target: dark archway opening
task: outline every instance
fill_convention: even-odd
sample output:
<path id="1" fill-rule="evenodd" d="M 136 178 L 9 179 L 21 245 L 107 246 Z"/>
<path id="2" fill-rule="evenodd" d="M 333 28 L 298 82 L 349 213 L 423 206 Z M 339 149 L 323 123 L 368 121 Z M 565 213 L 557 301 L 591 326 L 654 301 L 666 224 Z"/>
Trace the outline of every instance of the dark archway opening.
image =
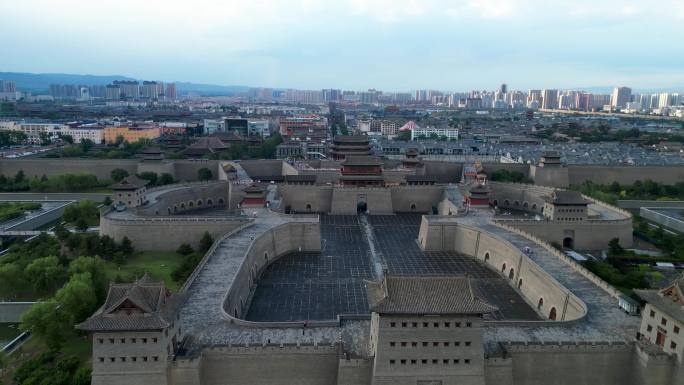
<path id="1" fill-rule="evenodd" d="M 509 279 L 513 279 L 515 275 L 514 270 L 512 267 L 509 272 L 509 276 L 508 274 Z"/>
<path id="2" fill-rule="evenodd" d="M 574 247 L 574 242 L 573 238 L 569 237 L 565 237 L 563 240 L 563 248 L 573 249 Z"/>
<path id="3" fill-rule="evenodd" d="M 363 201 L 361 201 L 357 203 L 357 213 L 366 213 L 367 211 L 367 203 Z"/>
<path id="4" fill-rule="evenodd" d="M 549 314 L 549 320 L 553 320 L 555 321 L 557 317 L 556 312 L 556 308 L 554 307 L 552 307 Z"/>

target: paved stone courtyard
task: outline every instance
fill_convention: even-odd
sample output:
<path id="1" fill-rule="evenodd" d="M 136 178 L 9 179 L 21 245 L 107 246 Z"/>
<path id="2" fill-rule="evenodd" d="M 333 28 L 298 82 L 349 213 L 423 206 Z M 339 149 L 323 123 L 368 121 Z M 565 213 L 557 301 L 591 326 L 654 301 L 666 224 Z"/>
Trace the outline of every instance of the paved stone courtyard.
<path id="1" fill-rule="evenodd" d="M 284 256 L 266 268 L 259 280 L 246 319 L 254 321 L 333 320 L 340 314 L 364 315 L 369 313 L 363 280 L 375 279 L 369 242 L 374 242 L 374 249 L 384 268 L 389 274 L 402 275 L 468 275 L 473 279 L 472 283 L 477 293 L 491 303 L 499 307 L 499 311 L 493 316 L 498 319 L 518 319 L 523 320 L 538 319 L 536 314 L 503 278 L 475 259 L 452 252 L 422 252 L 416 242 L 421 216 L 416 214 L 368 216 L 369 228 L 364 228 L 359 216 L 321 216 L 321 232 L 323 240 L 323 249 L 321 254 L 294 253 Z M 368 231 L 372 232 L 372 239 L 367 236 Z"/>

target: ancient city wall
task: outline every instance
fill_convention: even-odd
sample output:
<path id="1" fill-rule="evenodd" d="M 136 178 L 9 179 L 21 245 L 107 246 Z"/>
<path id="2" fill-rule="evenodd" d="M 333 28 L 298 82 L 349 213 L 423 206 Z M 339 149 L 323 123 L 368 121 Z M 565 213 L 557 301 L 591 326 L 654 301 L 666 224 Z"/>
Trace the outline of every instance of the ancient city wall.
<path id="1" fill-rule="evenodd" d="M 513 227 L 521 229 L 547 242 L 553 242 L 563 245 L 566 238 L 572 239 L 573 249 L 596 250 L 607 248 L 610 240 L 616 236 L 623 247 L 631 247 L 633 242 L 631 213 L 584 195 L 584 199 L 606 211 L 612 213 L 614 218 L 592 219 L 580 221 L 550 221 L 543 217 L 540 221 L 529 219 L 500 219 L 499 221 Z M 525 184 L 489 182 L 492 188 L 490 200 L 494 205 L 499 207 L 526 211 L 532 214 L 541 216 L 545 198 L 553 194 L 554 188 Z"/>
<path id="2" fill-rule="evenodd" d="M 100 222 L 100 235 L 107 235 L 120 242 L 125 236 L 131 240 L 136 250 L 158 250 L 169 251 L 176 250 L 182 243 L 187 243 L 196 248 L 203 234 L 207 232 L 215 239 L 249 221 L 248 219 L 213 217 L 140 217 L 128 219 L 116 218 L 106 215 L 101 215 Z"/>
<path id="3" fill-rule="evenodd" d="M 506 230 L 522 236 L 545 248 L 547 252 L 552 254 L 572 267 L 576 271 L 584 276 L 609 294 L 617 299 L 621 294 L 618 290 L 587 269 L 569 256 L 553 247 L 551 244 L 521 229 L 507 225 L 505 221 L 494 221 L 494 225 L 498 226 Z"/>
<path id="4" fill-rule="evenodd" d="M 348 187 L 281 185 L 280 190 L 283 201 L 281 205 L 282 209 L 289 207 L 292 212 L 312 212 L 329 213 L 337 215 L 353 215 L 357 213 L 357 205 L 361 202 L 365 202 L 370 215 L 390 214 L 397 212 L 417 212 L 428 213 L 432 212 L 433 208 L 437 208 L 443 197 L 444 186 L 400 186 L 384 188 L 362 188 Z"/>
<path id="5" fill-rule="evenodd" d="M 490 233 L 478 228 L 464 225 L 453 220 L 443 220 L 435 219 L 425 216 L 422 221 L 419 236 L 419 243 L 424 250 L 444 250 L 453 251 L 475 257 L 490 266 L 508 280 L 509 284 L 516 289 L 532 308 L 536 309 L 543 318 L 548 318 L 551 311 L 554 307 L 559 321 L 570 321 L 579 319 L 585 316 L 587 311 L 585 304 L 571 292 L 552 277 L 527 256 L 510 243 Z"/>
<path id="6" fill-rule="evenodd" d="M 336 215 L 353 215 L 357 213 L 357 207 L 360 202 L 365 202 L 368 212 L 372 215 L 385 215 L 393 213 L 392 198 L 391 190 L 388 188 L 365 188 L 343 187 L 337 187 L 333 189 L 331 207 L 330 213 Z"/>
<path id="7" fill-rule="evenodd" d="M 582 250 L 600 250 L 608 248 L 608 244 L 612 238 L 618 238 L 621 246 L 629 248 L 633 245 L 632 226 L 632 220 L 630 219 L 608 220 L 587 220 L 576 222 L 556 221 L 552 221 L 544 219 L 539 221 L 533 220 L 497 220 L 500 222 L 529 233 L 547 242 L 554 242 L 559 245 L 563 245 L 566 238 L 572 239 L 572 248 Z"/>
<path id="8" fill-rule="evenodd" d="M 139 207 L 136 211 L 138 215 L 147 216 L 168 216 L 199 209 L 204 209 L 214 207 L 225 206 L 228 199 L 229 183 L 225 181 L 218 182 L 202 182 L 191 184 L 164 186 L 160 189 L 169 190 L 156 195 L 155 201 L 143 206 Z M 153 191 L 155 190 L 148 190 L 148 194 Z"/>
<path id="9" fill-rule="evenodd" d="M 218 175 L 218 169 L 219 161 L 215 160 L 175 160 L 175 179 L 182 181 L 198 181 L 198 170 L 202 168 L 208 168 L 212 173 L 213 179 L 217 179 Z"/>
<path id="10" fill-rule="evenodd" d="M 593 165 L 568 165 L 569 177 L 569 183 L 572 185 L 580 185 L 586 181 L 590 181 L 601 184 L 609 184 L 616 182 L 623 184 L 631 184 L 639 180 L 643 180 L 650 179 L 656 182 L 667 184 L 674 184 L 684 180 L 684 167 L 680 166 L 615 166 Z"/>
<path id="11" fill-rule="evenodd" d="M 318 186 L 290 185 L 284 184 L 279 186 L 280 193 L 282 198 L 281 209 L 290 208 L 291 212 L 305 212 L 328 213 L 331 209 L 333 186 Z"/>
<path id="12" fill-rule="evenodd" d="M 503 208 L 507 208 L 527 211 L 540 214 L 544 204 L 544 197 L 549 196 L 553 193 L 554 189 L 549 187 L 539 186 L 528 184 L 511 183 L 489 182 L 491 187 L 490 200 L 494 205 Z"/>
<path id="13" fill-rule="evenodd" d="M 505 348 L 510 355 L 512 363 L 511 378 L 506 378 L 502 376 L 486 385 L 540 385 L 611 384 L 632 385 L 649 383 L 634 377 L 633 369 L 634 357 L 632 345 L 623 343 L 615 344 L 602 343 L 586 344 L 577 344 L 570 342 L 547 342 L 543 343 L 515 344 L 506 344 Z"/>
<path id="14" fill-rule="evenodd" d="M 268 265 L 280 257 L 293 252 L 319 252 L 321 248 L 320 224 L 317 217 L 311 217 L 311 221 L 301 222 L 290 222 L 271 229 L 254 240 L 246 252 L 246 256 L 239 269 L 224 300 L 223 309 L 227 318 L 234 322 L 250 325 L 268 326 L 268 323 L 254 323 L 241 320 L 249 306 L 250 297 L 261 273 Z"/>
<path id="15" fill-rule="evenodd" d="M 226 384 L 255 385 L 280 385 L 284 384 L 311 385 L 333 385 L 337 383 L 339 360 L 336 346 L 286 345 L 258 346 L 230 346 L 206 348 L 202 351 L 200 377 L 199 382 L 194 382 L 196 378 L 186 373 L 175 373 L 180 369 L 192 363 L 183 363 L 172 366 L 172 385 L 222 385 Z"/>
<path id="16" fill-rule="evenodd" d="M 33 158 L 29 159 L 6 159 L 0 160 L 0 174 L 8 177 L 13 176 L 21 169 L 28 178 L 38 177 L 39 179 L 43 175 L 50 176 L 67 173 L 87 173 L 96 175 L 97 178 L 107 180 L 111 178 L 111 171 L 117 168 L 125 169 L 130 174 L 135 174 L 138 169 L 138 160 L 120 159 L 104 160 L 74 159 L 48 159 Z"/>

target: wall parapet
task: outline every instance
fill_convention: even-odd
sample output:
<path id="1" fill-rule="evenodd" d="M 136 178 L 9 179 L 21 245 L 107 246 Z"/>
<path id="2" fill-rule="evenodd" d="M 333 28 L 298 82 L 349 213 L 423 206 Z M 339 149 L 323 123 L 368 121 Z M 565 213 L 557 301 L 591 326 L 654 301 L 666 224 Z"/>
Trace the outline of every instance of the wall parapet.
<path id="1" fill-rule="evenodd" d="M 248 222 L 229 232 L 225 234 L 215 241 L 210 248 L 204 255 L 202 259 L 195 268 L 191 274 L 185 282 L 179 292 L 186 292 L 194 282 L 197 277 L 199 273 L 205 266 L 209 257 L 215 252 L 221 242 L 222 242 L 233 235 L 245 229 L 253 224 L 253 220 L 249 219 Z"/>
<path id="2" fill-rule="evenodd" d="M 520 235 L 544 248 L 550 253 L 560 259 L 586 278 L 588 279 L 601 288 L 607 293 L 616 299 L 618 299 L 622 294 L 618 290 L 574 260 L 555 248 L 549 243 L 529 233 L 504 223 L 498 219 L 491 222 L 496 226 L 497 226 L 503 229 Z"/>

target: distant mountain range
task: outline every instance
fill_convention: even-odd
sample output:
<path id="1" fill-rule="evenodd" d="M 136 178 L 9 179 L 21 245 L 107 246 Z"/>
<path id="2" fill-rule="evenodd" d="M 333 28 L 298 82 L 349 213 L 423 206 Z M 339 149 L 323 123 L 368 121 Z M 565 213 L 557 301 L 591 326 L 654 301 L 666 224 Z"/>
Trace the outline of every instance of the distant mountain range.
<path id="1" fill-rule="evenodd" d="M 25 91 L 29 91 L 35 94 L 44 94 L 48 93 L 50 84 L 72 84 L 89 86 L 94 85 L 104 85 L 109 84 L 116 80 L 141 80 L 125 76 L 117 75 L 87 75 L 73 74 L 51 73 L 40 73 L 0 72 L 0 79 L 14 81 L 18 90 Z M 201 84 L 186 82 L 176 82 L 177 89 L 179 93 L 184 94 L 190 92 L 205 96 L 228 96 L 247 91 L 250 88 L 246 86 L 229 86 L 205 84 Z"/>

